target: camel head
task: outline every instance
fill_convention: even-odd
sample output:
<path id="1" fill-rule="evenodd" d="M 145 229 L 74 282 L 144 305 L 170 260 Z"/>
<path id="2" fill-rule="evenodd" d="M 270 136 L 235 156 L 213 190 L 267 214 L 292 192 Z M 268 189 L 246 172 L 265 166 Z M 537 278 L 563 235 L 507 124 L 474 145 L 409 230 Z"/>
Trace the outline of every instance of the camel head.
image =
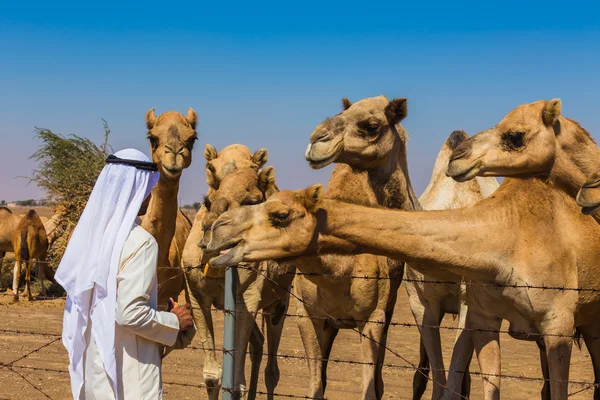
<path id="1" fill-rule="evenodd" d="M 218 189 L 212 191 L 205 197 L 204 204 L 207 210 L 204 218 L 202 221 L 203 237 L 198 244 L 206 255 L 210 257 L 210 253 L 205 250 L 211 238 L 211 228 L 214 222 L 224 213 L 230 210 L 234 210 L 243 206 L 259 204 L 263 202 L 279 190 L 275 182 L 275 175 L 273 167 L 268 167 L 258 172 L 253 167 L 247 167 L 235 170 L 224 177 L 220 183 Z"/>
<path id="2" fill-rule="evenodd" d="M 179 178 L 183 170 L 191 165 L 192 157 L 192 150 L 195 142 L 198 138 L 195 130 L 197 119 L 197 113 L 190 107 L 186 116 L 174 111 L 168 111 L 156 117 L 154 109 L 150 109 L 146 115 L 146 123 L 148 130 L 148 138 L 151 144 L 152 159 L 159 167 L 161 175 L 166 178 L 175 180 Z"/>
<path id="3" fill-rule="evenodd" d="M 211 189 L 216 190 L 218 189 L 223 178 L 231 172 L 243 168 L 250 168 L 257 172 L 265 165 L 268 160 L 268 154 L 267 149 L 261 149 L 252 154 L 246 146 L 239 144 L 235 144 L 225 147 L 220 153 L 212 145 L 207 144 L 205 148 L 204 155 L 206 162 L 207 183 Z"/>
<path id="4" fill-rule="evenodd" d="M 233 209 L 221 215 L 213 224 L 211 239 L 207 247 L 210 253 L 219 255 L 210 260 L 210 266 L 221 267 L 229 266 L 244 262 L 255 262 L 293 257 L 301 255 L 315 242 L 317 227 L 317 213 L 323 193 L 323 185 L 315 185 L 303 190 L 278 192 L 261 204 Z"/>
<path id="5" fill-rule="evenodd" d="M 476 176 L 518 176 L 547 174 L 552 168 L 556 154 L 556 135 L 560 128 L 561 102 L 558 98 L 550 101 L 544 100 L 529 104 L 521 105 L 510 112 L 495 126 L 477 134 L 459 145 L 453 152 L 447 169 L 446 174 L 458 181 L 466 181 L 472 179 Z"/>
<path id="6" fill-rule="evenodd" d="M 595 214 L 600 208 L 600 169 L 599 171 L 594 172 L 583 185 L 578 194 L 576 199 L 578 205 L 582 207 L 582 212 L 587 215 Z"/>
<path id="7" fill-rule="evenodd" d="M 407 99 L 399 98 L 390 101 L 384 96 L 366 98 L 354 103 L 345 98 L 342 101 L 343 111 L 335 116 L 327 119 L 316 127 L 310 138 L 310 142 L 306 151 L 306 158 L 312 168 L 319 169 L 335 162 L 344 163 L 364 169 L 374 167 L 380 164 L 390 152 L 394 151 L 396 140 L 406 141 L 406 135 L 400 123 L 407 115 Z"/>

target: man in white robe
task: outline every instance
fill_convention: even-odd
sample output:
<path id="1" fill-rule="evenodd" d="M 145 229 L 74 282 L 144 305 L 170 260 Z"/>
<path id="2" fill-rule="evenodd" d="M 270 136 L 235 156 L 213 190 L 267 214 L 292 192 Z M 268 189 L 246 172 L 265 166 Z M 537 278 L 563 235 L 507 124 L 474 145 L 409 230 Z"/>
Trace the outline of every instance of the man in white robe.
<path id="1" fill-rule="evenodd" d="M 108 164 L 100 175 L 59 267 L 55 278 L 67 291 L 68 297 L 63 326 L 63 342 L 69 353 L 73 399 L 162 399 L 161 360 L 162 346 L 173 346 L 181 332 L 194 328 L 189 305 L 175 307 L 171 312 L 157 312 L 157 280 L 156 273 L 158 249 L 155 239 L 140 226 L 136 217 L 145 213 L 150 193 L 158 178 L 155 165 L 142 153 L 135 150 L 122 150 L 107 160 Z"/>

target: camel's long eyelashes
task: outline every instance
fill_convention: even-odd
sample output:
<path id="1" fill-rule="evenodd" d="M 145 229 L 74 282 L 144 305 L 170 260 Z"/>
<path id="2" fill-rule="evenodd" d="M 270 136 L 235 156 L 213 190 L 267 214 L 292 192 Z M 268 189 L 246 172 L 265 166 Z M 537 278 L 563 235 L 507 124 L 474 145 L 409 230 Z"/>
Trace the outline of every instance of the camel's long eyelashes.
<path id="1" fill-rule="evenodd" d="M 503 145 L 509 149 L 507 150 L 518 150 L 524 146 L 524 136 L 525 136 L 523 132 L 507 132 L 502 135 L 502 141 Z"/>
<path id="2" fill-rule="evenodd" d="M 288 225 L 288 221 L 291 214 L 288 210 L 287 212 L 274 212 L 269 214 L 269 219 L 271 223 L 274 227 L 280 227 L 280 228 L 284 227 Z"/>
<path id="3" fill-rule="evenodd" d="M 159 144 L 159 138 L 151 134 L 148 134 L 148 138 L 151 144 L 153 150 L 157 148 Z"/>
<path id="4" fill-rule="evenodd" d="M 204 206 L 206 207 L 208 211 L 210 211 L 212 203 L 211 203 L 210 199 L 206 196 L 205 195 L 203 202 Z"/>

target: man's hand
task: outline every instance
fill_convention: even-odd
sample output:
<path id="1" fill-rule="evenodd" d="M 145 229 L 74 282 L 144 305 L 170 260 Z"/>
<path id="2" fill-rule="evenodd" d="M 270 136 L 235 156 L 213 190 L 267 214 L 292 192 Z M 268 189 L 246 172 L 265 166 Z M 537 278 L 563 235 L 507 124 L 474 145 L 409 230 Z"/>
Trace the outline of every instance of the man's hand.
<path id="1" fill-rule="evenodd" d="M 188 302 L 187 304 L 180 306 L 173 307 L 170 312 L 174 313 L 178 317 L 179 323 L 179 328 L 182 332 L 187 330 L 193 327 L 193 320 L 191 312 L 191 306 Z M 171 299 L 169 300 L 174 304 L 177 304 Z"/>

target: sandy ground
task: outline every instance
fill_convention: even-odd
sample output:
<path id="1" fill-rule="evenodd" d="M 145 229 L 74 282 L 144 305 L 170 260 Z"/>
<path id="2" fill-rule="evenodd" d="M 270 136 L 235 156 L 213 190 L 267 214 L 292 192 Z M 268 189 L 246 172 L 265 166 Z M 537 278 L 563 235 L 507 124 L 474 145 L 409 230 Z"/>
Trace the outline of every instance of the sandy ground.
<path id="1" fill-rule="evenodd" d="M 14 364 L 26 368 L 14 368 L 14 372 L 6 368 L 0 368 L 0 399 L 70 399 L 68 373 L 43 371 L 38 369 L 67 370 L 67 357 L 60 341 L 56 341 Z M 64 299 L 13 303 L 8 296 L 0 294 L 0 329 L 22 330 L 58 334 L 61 330 L 61 321 Z M 205 390 L 194 386 L 201 383 L 203 359 L 202 351 L 191 349 L 172 353 L 164 362 L 165 399 L 207 399 Z M 517 341 L 502 334 L 503 374 L 541 377 L 537 348 L 534 343 Z M 328 386 L 326 394 L 327 399 L 359 399 L 362 379 L 360 365 L 330 362 L 328 373 Z M 22 334 L 0 331 L 0 362 L 8 363 L 47 343 L 57 339 L 53 336 Z M 307 387 L 308 373 L 305 360 L 281 358 L 279 362 L 281 375 L 277 393 L 304 396 Z M 412 363 L 418 363 L 419 336 L 416 328 L 396 326 L 391 328 L 388 346 L 405 359 Z M 384 368 L 385 399 L 411 399 L 413 371 L 394 368 Z M 346 330 L 339 333 L 330 359 L 361 361 L 360 341 L 357 332 Z M 502 393 L 504 399 L 525 399 L 538 398 L 542 383 L 504 379 L 502 383 Z M 286 321 L 279 353 L 283 355 L 304 356 L 304 351 L 295 321 L 290 317 Z M 570 380 L 593 382 L 591 362 L 585 348 L 581 351 L 574 347 Z M 405 290 L 402 286 L 394 317 L 395 322 L 413 322 L 408 306 Z M 448 366 L 455 332 L 443 329 L 444 356 Z M 482 399 L 482 387 L 479 377 L 473 376 L 472 399 Z M 218 348 L 222 343 L 222 314 L 215 312 Z M 407 362 L 388 352 L 385 363 L 399 366 L 408 366 Z M 572 397 L 576 399 L 592 398 L 592 389 Z M 442 324 L 446 326 L 455 326 L 457 322 L 448 316 Z M 582 386 L 571 385 L 570 392 L 578 391 Z M 258 390 L 265 390 L 262 375 Z M 478 366 L 475 360 L 471 369 L 478 371 Z M 295 313 L 293 303 L 289 313 Z M 424 398 L 430 398 L 430 388 Z M 196 339 L 192 345 L 200 346 Z M 44 392 L 37 391 L 32 385 Z M 267 397 L 260 394 L 257 398 Z"/>

